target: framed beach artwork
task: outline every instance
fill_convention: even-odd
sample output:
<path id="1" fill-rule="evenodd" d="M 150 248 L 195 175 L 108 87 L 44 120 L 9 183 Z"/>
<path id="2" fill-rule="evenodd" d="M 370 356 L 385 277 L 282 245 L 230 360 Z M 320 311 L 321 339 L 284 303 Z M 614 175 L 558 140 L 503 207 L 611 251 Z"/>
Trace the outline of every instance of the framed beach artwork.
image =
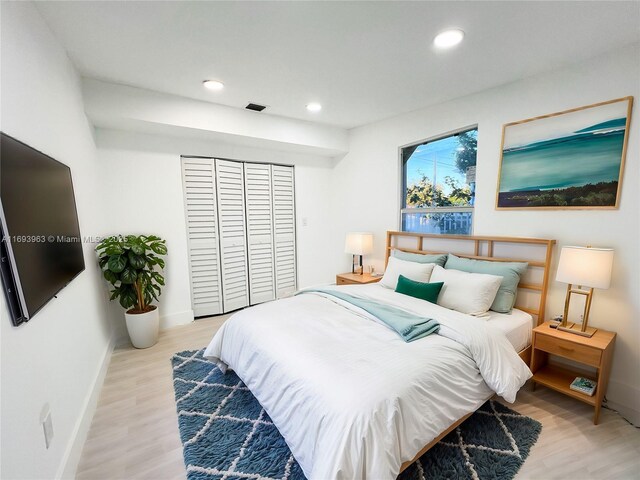
<path id="1" fill-rule="evenodd" d="M 618 207 L 628 137 L 633 96 L 614 100 L 507 124 L 503 128 L 500 169 L 498 183 L 496 209 L 610 209 Z"/>

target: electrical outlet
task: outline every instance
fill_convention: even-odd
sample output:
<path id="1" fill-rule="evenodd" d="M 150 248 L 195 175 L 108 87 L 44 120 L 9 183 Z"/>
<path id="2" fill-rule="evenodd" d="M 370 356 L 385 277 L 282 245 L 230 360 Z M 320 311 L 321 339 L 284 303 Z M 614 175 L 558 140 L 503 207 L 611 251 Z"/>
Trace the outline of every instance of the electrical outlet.
<path id="1" fill-rule="evenodd" d="M 50 409 L 48 404 L 45 404 L 41 412 L 40 420 L 43 427 L 43 431 L 45 439 L 45 445 L 48 450 L 50 446 L 54 435 L 51 413 Z"/>
<path id="2" fill-rule="evenodd" d="M 302 226 L 305 227 L 308 225 L 308 219 L 307 217 L 303 217 L 302 220 Z"/>

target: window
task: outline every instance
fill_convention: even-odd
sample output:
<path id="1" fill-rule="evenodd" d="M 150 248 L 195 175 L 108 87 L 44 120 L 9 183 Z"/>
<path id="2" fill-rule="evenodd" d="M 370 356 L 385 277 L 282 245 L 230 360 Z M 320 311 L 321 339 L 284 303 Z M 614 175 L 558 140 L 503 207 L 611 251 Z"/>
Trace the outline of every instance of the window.
<path id="1" fill-rule="evenodd" d="M 403 177 L 401 220 L 402 231 L 443 234 L 458 234 L 469 235 L 472 231 L 473 209 L 475 193 L 475 178 L 477 143 L 477 127 L 450 135 L 403 148 L 401 150 Z"/>

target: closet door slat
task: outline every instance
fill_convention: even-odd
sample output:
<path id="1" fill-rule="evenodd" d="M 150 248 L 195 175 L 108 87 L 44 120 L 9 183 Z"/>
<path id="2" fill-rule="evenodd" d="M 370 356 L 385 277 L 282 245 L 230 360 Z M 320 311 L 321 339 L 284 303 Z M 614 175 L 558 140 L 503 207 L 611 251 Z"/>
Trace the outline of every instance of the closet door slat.
<path id="1" fill-rule="evenodd" d="M 245 187 L 248 247 L 250 303 L 252 305 L 275 299 L 274 253 L 273 236 L 273 223 L 271 177 L 271 165 L 265 164 L 245 163 Z"/>
<path id="2" fill-rule="evenodd" d="M 294 167 L 273 165 L 271 168 L 272 176 L 274 241 L 275 257 L 276 298 L 280 298 L 292 295 L 297 289 L 296 255 L 295 206 Z"/>
<path id="3" fill-rule="evenodd" d="M 196 159 L 183 157 L 181 162 L 187 231 L 192 306 L 195 317 L 219 314 L 223 312 L 221 288 L 221 276 L 219 252 L 219 243 L 217 223 L 217 210 L 215 190 L 215 171 L 213 159 Z"/>
<path id="4" fill-rule="evenodd" d="M 220 251 L 222 282 L 222 293 L 224 312 L 235 310 L 249 305 L 249 296 L 248 273 L 244 189 L 244 163 L 215 159 L 216 177 L 216 189 L 218 208 L 218 216 L 220 227 Z"/>

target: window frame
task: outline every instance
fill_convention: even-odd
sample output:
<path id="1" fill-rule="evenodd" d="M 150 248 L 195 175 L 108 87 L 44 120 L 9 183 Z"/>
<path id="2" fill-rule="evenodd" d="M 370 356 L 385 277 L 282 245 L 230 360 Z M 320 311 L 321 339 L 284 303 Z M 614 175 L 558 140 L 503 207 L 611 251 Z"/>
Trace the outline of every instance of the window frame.
<path id="1" fill-rule="evenodd" d="M 410 209 L 406 207 L 406 191 L 407 187 L 406 164 L 403 160 L 403 149 L 434 142 L 440 140 L 473 130 L 479 130 L 477 123 L 460 128 L 456 129 L 421 140 L 411 142 L 398 147 L 398 158 L 400 177 L 399 207 L 398 210 L 399 214 L 398 221 L 398 231 L 403 232 L 403 214 L 408 213 L 436 213 L 471 212 L 472 219 L 470 233 L 464 236 L 473 235 L 475 227 L 474 216 L 474 205 L 462 207 L 423 207 Z"/>

